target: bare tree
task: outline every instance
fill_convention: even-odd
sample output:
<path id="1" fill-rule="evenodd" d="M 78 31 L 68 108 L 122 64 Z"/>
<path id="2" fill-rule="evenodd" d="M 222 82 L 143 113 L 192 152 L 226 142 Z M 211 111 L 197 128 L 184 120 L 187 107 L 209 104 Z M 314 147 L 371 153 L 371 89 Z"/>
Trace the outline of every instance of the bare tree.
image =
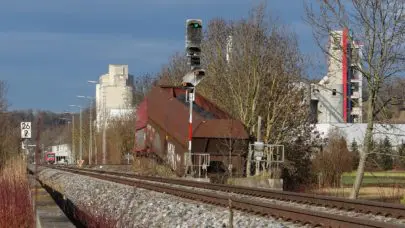
<path id="1" fill-rule="evenodd" d="M 376 114 L 378 114 L 377 106 L 380 89 L 384 81 L 404 71 L 405 61 L 404 40 L 405 42 L 405 4 L 403 0 L 352 0 L 344 3 L 339 0 L 333 0 L 325 1 L 317 0 L 319 9 L 314 10 L 311 4 L 306 3 L 306 19 L 313 28 L 313 33 L 315 38 L 325 53 L 326 53 L 332 58 L 339 60 L 335 56 L 322 46 L 323 42 L 330 34 L 334 29 L 350 28 L 356 38 L 361 41 L 364 46 L 363 50 L 362 67 L 357 67 L 356 70 L 362 73 L 367 82 L 367 90 L 368 94 L 366 119 L 367 127 L 364 138 L 364 145 L 360 155 L 360 159 L 356 177 L 350 197 L 351 198 L 357 198 L 363 178 L 366 159 L 372 148 L 373 131 Z M 388 98 L 388 100 L 382 101 L 382 105 L 387 102 L 393 98 Z"/>
<path id="2" fill-rule="evenodd" d="M 0 81 L 0 112 L 3 112 L 7 110 L 8 104 L 6 99 L 7 87 L 5 82 L 4 81 Z"/>
<path id="3" fill-rule="evenodd" d="M 277 21 L 266 15 L 265 5 L 261 4 L 250 11 L 248 18 L 234 21 L 228 21 L 218 18 L 210 21 L 205 32 L 202 48 L 202 64 L 206 71 L 207 78 L 198 85 L 197 91 L 241 121 L 248 129 L 250 134 L 256 134 L 257 116 L 263 116 L 263 139 L 266 143 L 277 144 L 287 144 L 293 141 L 304 143 L 308 138 L 297 140 L 297 135 L 308 136 L 304 131 L 308 131 L 308 107 L 305 103 L 303 92 L 308 89 L 300 83 L 305 77 L 304 69 L 305 63 L 303 56 L 299 50 L 295 34 Z M 189 70 L 185 55 L 177 54 L 161 72 L 161 84 L 180 85 L 182 76 Z"/>
<path id="4" fill-rule="evenodd" d="M 109 162 L 116 164 L 121 163 L 123 156 L 127 153 L 131 152 L 133 148 L 134 143 L 135 129 L 135 124 L 136 118 L 135 113 L 126 113 L 126 114 L 111 118 L 109 122 L 108 132 L 108 136 L 109 140 L 108 139 Z"/>
<path id="5" fill-rule="evenodd" d="M 321 175 L 323 184 L 327 184 L 330 186 L 338 187 L 340 182 L 340 178 L 344 171 L 351 171 L 353 155 L 349 152 L 346 140 L 338 128 L 333 128 L 328 133 L 328 142 L 325 149 L 320 151 L 315 157 L 313 164 L 316 171 Z"/>
<path id="6" fill-rule="evenodd" d="M 133 100 L 134 105 L 137 105 L 142 102 L 142 101 L 150 90 L 150 89 L 157 79 L 157 78 L 153 76 L 150 74 L 144 74 L 140 76 L 137 76 L 134 83 Z"/>
<path id="7" fill-rule="evenodd" d="M 183 76 L 188 72 L 190 68 L 191 67 L 187 66 L 187 60 L 184 54 L 182 53 L 176 53 L 170 58 L 170 62 L 166 65 L 162 67 L 161 71 L 158 75 L 160 85 L 170 85 L 177 86 L 181 85 L 181 81 Z"/>
<path id="8" fill-rule="evenodd" d="M 385 123 L 389 122 L 390 123 L 404 123 L 405 121 L 404 117 L 400 116 L 402 111 L 404 107 L 405 95 L 405 79 L 398 77 L 393 77 L 388 80 L 384 81 L 382 87 L 381 85 L 380 94 L 378 97 L 378 103 L 376 107 L 376 122 Z"/>
<path id="9" fill-rule="evenodd" d="M 265 5 L 261 4 L 251 11 L 248 19 L 227 22 L 222 19 L 216 19 L 209 21 L 203 42 L 202 63 L 207 72 L 208 78 L 202 81 L 196 90 L 243 122 L 252 134 L 256 130 L 257 116 L 261 114 L 264 118 L 264 141 L 285 141 L 282 133 L 286 133 L 286 129 L 293 130 L 306 122 L 308 111 L 303 103 L 303 95 L 302 90 L 307 88 L 298 86 L 304 77 L 304 60 L 299 51 L 295 34 L 272 19 L 266 20 Z M 177 54 L 161 74 L 164 79 L 161 84 L 169 83 L 180 86 L 181 78 L 188 69 L 185 56 Z M 231 35 L 232 43 L 229 48 L 229 39 Z"/>
<path id="10" fill-rule="evenodd" d="M 7 111 L 8 103 L 6 97 L 7 87 L 5 81 L 0 81 L 0 130 L 1 128 L 0 135 L 0 168 L 10 157 L 18 155 L 21 150 L 20 138 L 19 131 L 19 124 L 13 117 L 10 112 Z"/>

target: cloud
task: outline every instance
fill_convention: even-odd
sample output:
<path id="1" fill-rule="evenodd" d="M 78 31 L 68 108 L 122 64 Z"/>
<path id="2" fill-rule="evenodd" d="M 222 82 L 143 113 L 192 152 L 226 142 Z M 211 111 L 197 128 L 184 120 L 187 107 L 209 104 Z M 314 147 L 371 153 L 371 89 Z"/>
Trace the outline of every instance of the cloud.
<path id="1" fill-rule="evenodd" d="M 79 14 L 84 12 L 92 14 L 95 13 L 102 13 L 106 14 L 115 13 L 125 13 L 132 12 L 147 8 L 152 9 L 172 8 L 174 7 L 179 8 L 184 8 L 192 6 L 205 7 L 220 7 L 226 5 L 231 7 L 243 4 L 250 4 L 258 1 L 254 1 L 238 0 L 220 0 L 222 1 L 212 0 L 149 0 L 144 1 L 124 0 L 61 0 L 56 1 L 54 0 L 16 0 L 10 1 L 1 4 L 0 12 L 12 12 L 35 13 L 45 13 L 49 12 L 58 13 L 62 13 Z"/>
<path id="2" fill-rule="evenodd" d="M 35 61 L 43 58 L 51 63 L 62 60 L 60 59 L 71 61 L 96 61 L 112 59 L 131 60 L 136 60 L 150 64 L 155 64 L 161 60 L 166 59 L 166 55 L 183 47 L 181 41 L 171 40 L 162 38 L 160 39 L 153 38 L 149 39 L 138 39 L 125 35 L 76 34 L 62 33 L 40 32 L 0 32 L 0 60 L 0 66 L 2 63 L 11 64 L 13 63 L 21 65 L 21 61 L 26 62 Z"/>
<path id="3" fill-rule="evenodd" d="M 9 97 L 15 108 L 39 107 L 60 110 L 71 102 L 76 94 L 94 95 L 94 88 L 86 84 L 86 80 L 94 80 L 107 71 L 108 63 L 128 64 L 130 72 L 135 75 L 146 72 L 158 72 L 163 64 L 167 63 L 170 56 L 176 52 L 184 50 L 184 23 L 187 18 L 201 18 L 206 24 L 212 17 L 221 17 L 225 19 L 239 19 L 247 16 L 249 9 L 258 4 L 261 0 L 158 0 L 22 0 L 11 0 L 0 3 L 0 40 L 0 80 L 6 79 L 10 84 Z M 290 24 L 302 40 L 307 40 L 305 27 L 293 23 L 300 19 L 301 5 L 295 0 L 286 0 L 282 1 L 269 1 L 267 5 L 272 15 L 279 15 L 283 23 Z"/>

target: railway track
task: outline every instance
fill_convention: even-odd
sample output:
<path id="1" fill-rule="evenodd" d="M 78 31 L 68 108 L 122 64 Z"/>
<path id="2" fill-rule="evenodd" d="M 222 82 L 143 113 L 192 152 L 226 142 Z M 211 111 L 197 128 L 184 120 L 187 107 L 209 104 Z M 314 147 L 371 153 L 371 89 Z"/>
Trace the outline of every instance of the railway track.
<path id="1" fill-rule="evenodd" d="M 361 213 L 377 215 L 399 219 L 405 219 L 405 206 L 396 204 L 362 200 L 355 200 L 337 197 L 300 193 L 273 190 L 258 188 L 248 188 L 248 187 L 209 183 L 180 179 L 149 176 L 144 176 L 126 173 L 110 171 L 86 169 L 82 169 L 85 170 L 105 174 L 123 176 L 143 180 L 159 182 L 169 184 L 181 185 L 190 187 L 201 188 L 218 191 L 228 192 L 258 197 L 301 203 L 318 206 L 334 208 Z M 61 167 L 64 169 L 77 170 L 71 168 Z"/>
<path id="2" fill-rule="evenodd" d="M 404 227 L 397 224 L 359 218 L 328 213 L 319 211 L 307 210 L 290 206 L 279 205 L 263 201 L 263 200 L 253 199 L 257 197 L 286 201 L 290 201 L 305 204 L 335 208 L 343 210 L 393 217 L 400 219 L 405 217 L 405 207 L 400 205 L 360 200 L 352 200 L 341 198 L 298 193 L 278 191 L 256 188 L 251 188 L 208 183 L 177 179 L 146 176 L 141 176 L 133 174 L 109 171 L 60 167 L 51 166 L 50 168 L 57 168 L 66 171 L 123 184 L 175 195 L 181 197 L 227 207 L 230 200 L 232 203 L 232 207 L 239 210 L 271 217 L 280 218 L 286 221 L 298 222 L 304 225 L 308 225 L 316 227 Z M 243 195 L 252 197 L 251 199 L 246 197 L 238 197 L 233 195 L 217 194 L 212 192 L 197 190 L 204 189 Z"/>

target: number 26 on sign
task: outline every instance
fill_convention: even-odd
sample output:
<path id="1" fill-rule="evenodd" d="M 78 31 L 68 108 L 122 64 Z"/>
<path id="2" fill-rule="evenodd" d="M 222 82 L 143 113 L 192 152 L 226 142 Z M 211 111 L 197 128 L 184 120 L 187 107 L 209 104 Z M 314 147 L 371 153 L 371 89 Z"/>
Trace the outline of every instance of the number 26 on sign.
<path id="1" fill-rule="evenodd" d="M 31 138 L 31 122 L 21 122 L 21 138 L 23 138 L 28 139 L 26 138 Z"/>

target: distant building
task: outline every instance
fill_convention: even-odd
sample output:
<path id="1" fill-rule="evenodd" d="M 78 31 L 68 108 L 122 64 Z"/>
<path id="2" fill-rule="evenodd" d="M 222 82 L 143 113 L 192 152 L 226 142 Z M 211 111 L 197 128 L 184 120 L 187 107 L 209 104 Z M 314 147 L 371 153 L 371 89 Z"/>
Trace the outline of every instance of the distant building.
<path id="1" fill-rule="evenodd" d="M 72 155 L 71 149 L 69 144 L 60 144 L 58 145 L 52 145 L 50 149 L 50 151 L 55 153 L 56 161 L 56 163 L 64 163 L 68 162 L 70 164 L 74 163 L 74 159 Z"/>
<path id="2" fill-rule="evenodd" d="M 104 124 L 102 123 L 108 124 L 108 119 L 127 113 L 133 112 L 132 104 L 133 98 L 133 76 L 128 73 L 128 65 L 120 65 L 110 64 L 108 73 L 101 75 L 99 79 L 99 82 L 96 86 L 96 105 L 97 115 L 96 120 L 98 130 Z"/>
<path id="3" fill-rule="evenodd" d="M 326 76 L 317 84 L 311 84 L 311 100 L 310 105 L 314 123 L 362 123 L 362 109 L 363 105 L 362 90 L 362 73 L 355 68 L 361 69 L 362 47 L 358 42 L 353 41 L 353 36 L 349 34 L 348 29 L 342 31 L 333 31 L 330 36 L 329 49 L 328 71 Z"/>

